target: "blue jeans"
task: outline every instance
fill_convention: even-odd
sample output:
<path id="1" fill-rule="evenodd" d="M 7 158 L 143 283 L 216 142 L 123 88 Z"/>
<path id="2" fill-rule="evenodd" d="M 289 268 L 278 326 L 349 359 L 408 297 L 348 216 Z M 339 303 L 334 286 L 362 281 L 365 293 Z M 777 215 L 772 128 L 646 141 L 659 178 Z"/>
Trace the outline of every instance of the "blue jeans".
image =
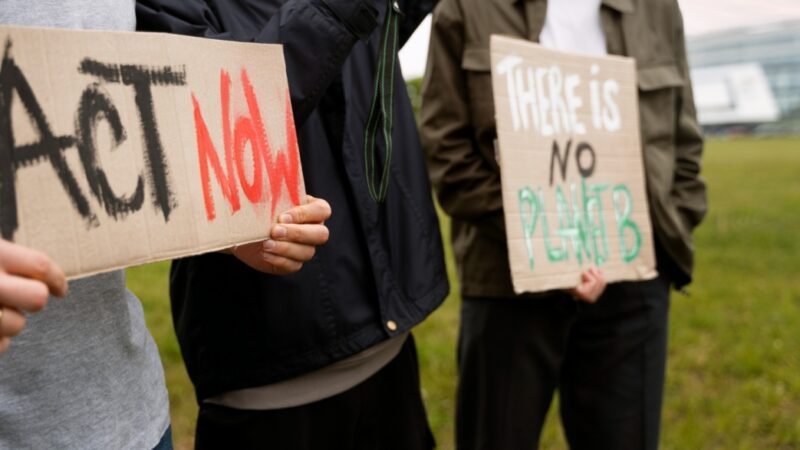
<path id="1" fill-rule="evenodd" d="M 172 435 L 171 430 L 171 426 L 169 426 L 163 435 L 161 439 L 157 445 L 152 450 L 173 450 Z"/>

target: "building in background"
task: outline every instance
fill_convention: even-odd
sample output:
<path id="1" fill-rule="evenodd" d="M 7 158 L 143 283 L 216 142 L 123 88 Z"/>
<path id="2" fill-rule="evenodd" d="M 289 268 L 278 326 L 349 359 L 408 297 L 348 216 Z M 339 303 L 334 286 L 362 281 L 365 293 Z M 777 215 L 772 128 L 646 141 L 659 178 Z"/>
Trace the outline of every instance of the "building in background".
<path id="1" fill-rule="evenodd" d="M 698 113 L 698 120 L 706 129 L 707 133 L 730 133 L 734 131 L 750 133 L 763 124 L 770 124 L 779 120 L 781 116 L 778 106 L 762 66 L 756 63 L 739 64 L 705 67 L 692 69 L 691 77 L 695 93 L 695 103 Z"/>
<path id="2" fill-rule="evenodd" d="M 689 37 L 687 41 L 688 54 L 700 122 L 709 134 L 747 133 L 764 134 L 800 134 L 800 20 L 743 28 L 739 28 Z"/>

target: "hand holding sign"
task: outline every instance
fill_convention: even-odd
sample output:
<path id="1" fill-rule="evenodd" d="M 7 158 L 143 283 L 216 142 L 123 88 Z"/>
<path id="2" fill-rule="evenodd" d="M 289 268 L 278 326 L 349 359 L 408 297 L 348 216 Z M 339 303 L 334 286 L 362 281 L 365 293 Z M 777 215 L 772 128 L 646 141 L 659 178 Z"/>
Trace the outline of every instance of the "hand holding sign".
<path id="1" fill-rule="evenodd" d="M 593 267 L 585 271 L 581 275 L 581 282 L 577 287 L 566 290 L 576 300 L 592 304 L 596 303 L 605 290 L 607 283 L 601 270 Z"/>
<path id="2" fill-rule="evenodd" d="M 230 251 L 233 255 L 252 268 L 262 272 L 277 275 L 285 275 L 299 271 L 304 263 L 313 258 L 316 246 L 326 244 L 330 233 L 324 223 L 331 215 L 331 207 L 325 200 L 307 196 L 306 204 L 295 207 L 280 215 L 278 219 L 278 224 L 273 225 L 268 240 L 233 247 Z"/>
<path id="3" fill-rule="evenodd" d="M 22 312 L 36 312 L 44 308 L 47 303 L 50 294 L 58 296 L 65 296 L 68 288 L 64 273 L 46 254 L 0 239 L 0 354 L 9 348 L 11 337 L 19 334 L 24 328 L 26 319 Z"/>

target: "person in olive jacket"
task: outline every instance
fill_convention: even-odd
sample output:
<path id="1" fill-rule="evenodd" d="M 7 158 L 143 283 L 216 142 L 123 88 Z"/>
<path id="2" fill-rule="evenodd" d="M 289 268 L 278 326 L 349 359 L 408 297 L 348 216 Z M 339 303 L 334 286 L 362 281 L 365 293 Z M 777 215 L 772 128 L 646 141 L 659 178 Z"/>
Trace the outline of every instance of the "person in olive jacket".
<path id="1" fill-rule="evenodd" d="M 441 303 L 449 292 L 438 221 L 411 105 L 397 63 L 397 50 L 434 6 L 431 0 L 237 0 L 138 0 L 137 9 L 138 29 L 243 41 L 283 44 L 291 100 L 307 192 L 329 201 L 334 215 L 326 222 L 331 238 L 298 273 L 282 277 L 259 274 L 228 255 L 216 254 L 193 257 L 173 262 L 171 273 L 171 297 L 175 327 L 186 365 L 200 404 L 196 441 L 198 448 L 379 449 L 429 449 L 433 444 L 420 393 L 415 346 L 409 332 Z"/>
<path id="2" fill-rule="evenodd" d="M 559 392 L 562 422 L 571 448 L 657 448 L 666 361 L 670 285 L 680 289 L 691 281 L 693 258 L 692 232 L 706 213 L 706 187 L 699 176 L 703 143 L 695 112 L 685 50 L 682 18 L 676 0 L 585 0 L 570 2 L 539 0 L 442 0 L 434 12 L 428 63 L 422 90 L 421 133 L 433 184 L 442 207 L 452 218 L 452 237 L 463 297 L 458 354 L 457 444 L 459 449 L 534 449 L 556 388 Z M 627 55 L 637 62 L 642 147 L 651 220 L 654 230 L 659 277 L 653 280 L 610 284 L 595 304 L 578 303 L 562 292 L 515 297 L 511 284 L 501 198 L 500 172 L 495 156 L 496 135 L 490 68 L 489 39 L 492 33 L 527 39 L 554 48 L 585 53 Z"/>

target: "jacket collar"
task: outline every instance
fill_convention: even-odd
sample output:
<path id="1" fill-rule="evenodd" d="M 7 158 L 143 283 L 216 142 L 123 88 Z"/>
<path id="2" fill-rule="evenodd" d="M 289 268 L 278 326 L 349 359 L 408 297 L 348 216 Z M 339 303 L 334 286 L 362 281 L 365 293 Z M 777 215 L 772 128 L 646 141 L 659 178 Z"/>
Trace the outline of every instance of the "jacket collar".
<path id="1" fill-rule="evenodd" d="M 635 9 L 634 0 L 602 0 L 602 5 L 606 6 L 612 9 L 614 9 L 622 13 L 633 13 Z M 510 3 L 514 3 L 526 1 L 526 0 L 508 0 Z M 528 1 L 547 1 L 545 0 L 527 0 Z"/>

